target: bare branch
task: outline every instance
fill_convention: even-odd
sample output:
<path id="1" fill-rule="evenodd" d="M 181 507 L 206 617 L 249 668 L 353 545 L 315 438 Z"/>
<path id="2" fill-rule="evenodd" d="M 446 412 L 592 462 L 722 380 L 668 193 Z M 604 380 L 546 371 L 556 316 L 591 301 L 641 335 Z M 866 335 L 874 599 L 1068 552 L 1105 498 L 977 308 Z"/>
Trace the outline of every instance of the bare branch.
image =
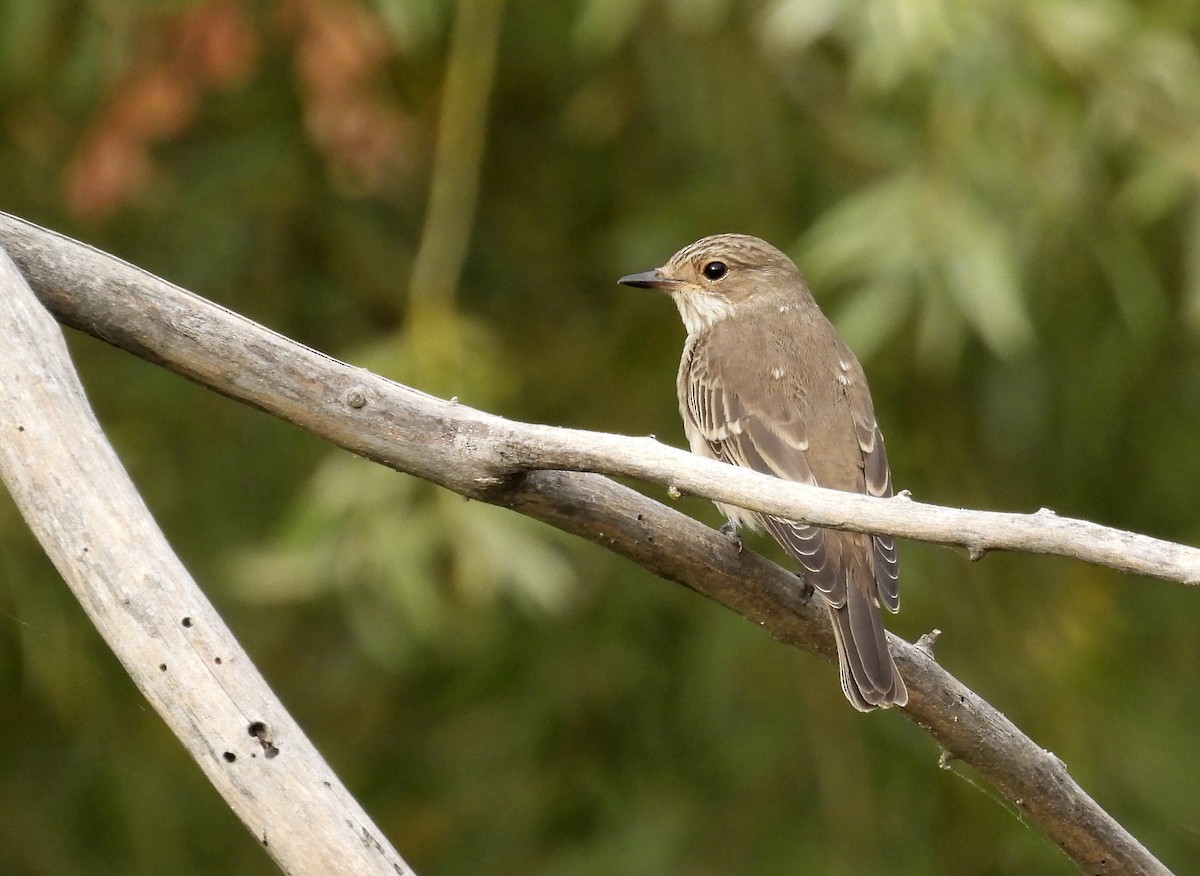
<path id="1" fill-rule="evenodd" d="M 1030 515 L 951 508 L 912 501 L 906 494 L 884 499 L 836 491 L 780 479 L 706 460 L 649 439 L 514 423 L 506 447 L 498 449 L 515 469 L 532 468 L 592 471 L 610 475 L 633 477 L 674 487 L 686 493 L 774 515 L 835 528 L 884 533 L 919 540 L 966 547 L 974 560 L 993 550 L 1010 550 L 1070 557 L 1128 572 L 1194 585 L 1200 584 L 1200 549 L 1063 516 L 1044 508 Z"/>
<path id="2" fill-rule="evenodd" d="M 343 398 L 327 409 L 302 396 L 281 400 L 277 384 L 248 375 L 227 374 L 215 354 L 231 355 L 230 362 L 245 359 L 248 351 L 238 349 L 238 331 L 269 332 L 244 318 L 85 245 L 0 213 L 0 244 L 6 245 L 46 304 L 60 320 L 185 375 L 213 389 L 276 414 L 369 458 L 483 500 L 488 483 L 470 484 L 440 475 L 463 453 L 488 472 L 487 480 L 501 480 L 535 469 L 585 471 L 644 479 L 728 504 L 834 528 L 886 533 L 911 539 L 966 547 L 975 560 L 996 549 L 1071 557 L 1122 571 L 1193 585 L 1200 585 L 1200 549 L 1054 514 L 1048 509 L 1022 514 L 959 509 L 916 502 L 904 495 L 882 499 L 791 482 L 707 460 L 644 437 L 633 437 L 515 422 L 436 398 L 364 372 L 361 390 L 405 398 L 396 415 L 420 414 L 422 423 L 436 422 L 445 433 L 437 446 L 407 446 L 400 452 L 355 430 L 339 430 L 339 438 L 321 431 L 335 411 L 368 427 L 378 412 L 368 403 L 351 409 Z M 271 343 L 255 353 L 268 378 L 276 367 L 297 368 L 282 361 L 298 350 L 333 361 L 272 332 Z M 199 304 L 221 312 L 223 324 L 189 328 Z M 88 255 L 87 261 L 75 261 L 71 276 L 56 273 L 73 264 L 60 262 L 64 246 Z M 83 271 L 104 265 L 106 274 L 84 277 Z M 149 300 L 156 291 L 168 290 L 174 299 Z M 396 439 L 413 438 L 411 423 Z M 90 289 L 71 285 L 88 280 Z"/>
<path id="3" fill-rule="evenodd" d="M 696 458 L 652 441 L 515 423 L 421 393 L 321 355 L 231 312 L 82 244 L 0 214 L 0 237 L 46 306 L 62 321 L 302 427 L 356 453 L 435 482 L 471 498 L 505 505 L 601 544 L 746 616 L 779 639 L 832 659 L 834 648 L 823 612 L 797 602 L 795 577 L 758 556 L 738 553 L 725 538 L 692 519 L 598 475 L 568 471 L 590 469 L 653 479 L 725 502 L 816 523 L 966 545 L 975 550 L 1030 547 L 1193 583 L 1200 580 L 1200 551 L 1049 515 L 1006 515 L 923 506 L 903 499 L 877 500 L 791 484 Z M 938 666 L 924 650 L 891 638 L 911 696 L 903 714 L 928 731 L 947 753 L 972 765 L 1088 873 L 1164 873 L 1169 872 L 1075 783 L 1059 760 L 1037 746 L 1004 717 Z"/>
<path id="4" fill-rule="evenodd" d="M 36 298 L 8 256 L 0 248 L 0 337 L 5 338 L 0 363 L 0 475 L 29 525 L 111 649 L 147 699 L 182 742 L 216 788 L 284 872 L 295 874 L 412 874 L 410 870 L 303 735 L 167 544 L 94 418 L 69 357 L 60 329 Z"/>

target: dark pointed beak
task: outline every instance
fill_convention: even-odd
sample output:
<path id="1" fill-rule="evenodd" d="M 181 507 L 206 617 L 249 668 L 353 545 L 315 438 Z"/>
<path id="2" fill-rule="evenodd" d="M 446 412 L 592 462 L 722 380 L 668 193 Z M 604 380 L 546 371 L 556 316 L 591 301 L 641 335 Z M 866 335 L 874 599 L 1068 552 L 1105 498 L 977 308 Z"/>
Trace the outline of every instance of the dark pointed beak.
<path id="1" fill-rule="evenodd" d="M 619 279 L 618 283 L 632 287 L 660 289 L 670 289 L 679 285 L 683 282 L 676 279 L 664 277 L 657 269 L 649 271 L 628 275 Z"/>

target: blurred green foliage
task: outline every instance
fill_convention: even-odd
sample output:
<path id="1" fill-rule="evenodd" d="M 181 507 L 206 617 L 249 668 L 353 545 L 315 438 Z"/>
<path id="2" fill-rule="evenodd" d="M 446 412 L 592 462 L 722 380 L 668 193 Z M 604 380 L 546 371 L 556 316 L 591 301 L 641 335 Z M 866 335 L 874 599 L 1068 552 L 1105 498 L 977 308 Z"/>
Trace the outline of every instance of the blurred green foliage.
<path id="1" fill-rule="evenodd" d="M 335 356 L 508 417 L 681 440 L 672 381 L 683 333 L 669 301 L 615 286 L 618 275 L 652 267 L 701 234 L 737 229 L 788 248 L 866 364 L 899 486 L 943 505 L 1066 513 L 1189 543 L 1200 540 L 1200 197 L 1200 3 L 1195 0 L 857 0 L 244 0 L 0 0 L 0 208 L 84 239 Z M 100 418 L 173 543 L 314 741 L 420 874 L 1070 873 L 1074 868 L 961 767 L 940 771 L 933 743 L 895 713 L 860 717 L 841 700 L 835 669 L 772 642 L 749 624 L 586 544 L 370 465 L 88 338 L 70 339 Z M 904 544 L 904 611 L 889 625 L 909 639 L 938 626 L 940 661 L 1064 760 L 1081 784 L 1171 867 L 1200 860 L 1200 761 L 1192 756 L 1200 706 L 1200 631 L 1192 592 L 1066 561 L 1001 555 L 970 565 L 959 551 Z M 7 873 L 265 873 L 272 866 L 133 689 L 5 499 L 0 515 L 0 871 Z M 708 503 L 686 501 L 687 510 L 716 523 Z"/>

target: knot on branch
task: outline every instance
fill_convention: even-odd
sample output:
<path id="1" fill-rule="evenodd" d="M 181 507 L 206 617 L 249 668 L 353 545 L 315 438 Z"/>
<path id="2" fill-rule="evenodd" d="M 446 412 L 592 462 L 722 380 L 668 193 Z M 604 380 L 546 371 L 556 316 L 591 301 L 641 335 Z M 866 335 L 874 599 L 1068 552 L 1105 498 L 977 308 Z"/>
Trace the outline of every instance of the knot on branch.
<path id="1" fill-rule="evenodd" d="M 514 507 L 518 494 L 524 489 L 527 479 L 535 470 L 523 467 L 502 467 L 494 464 L 494 460 L 476 460 L 477 464 L 471 474 L 469 482 L 461 492 L 469 498 L 505 507 Z"/>

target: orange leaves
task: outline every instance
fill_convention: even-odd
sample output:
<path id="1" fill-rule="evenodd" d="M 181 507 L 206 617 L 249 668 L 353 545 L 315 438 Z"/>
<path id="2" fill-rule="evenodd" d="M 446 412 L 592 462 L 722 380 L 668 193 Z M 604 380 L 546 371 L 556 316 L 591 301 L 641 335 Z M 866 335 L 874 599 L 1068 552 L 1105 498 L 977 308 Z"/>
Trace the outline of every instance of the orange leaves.
<path id="1" fill-rule="evenodd" d="M 388 63 L 395 59 L 396 47 L 377 18 L 351 0 L 284 0 L 281 6 L 282 19 L 295 36 L 294 65 L 303 104 L 306 133 L 328 159 L 337 182 L 354 194 L 373 194 L 385 189 L 409 151 L 405 145 L 413 139 L 413 121 L 384 96 L 382 86 Z"/>
<path id="2" fill-rule="evenodd" d="M 194 121 L 199 101 L 209 90 L 235 87 L 247 79 L 259 58 L 259 36 L 245 12 L 233 0 L 216 0 L 151 23 L 145 45 L 130 71 L 115 85 L 65 171 L 64 194 L 69 210 L 80 218 L 103 219 L 142 191 L 153 174 L 152 147 L 180 136 Z"/>
<path id="3" fill-rule="evenodd" d="M 154 148 L 177 139 L 197 124 L 204 96 L 212 91 L 239 87 L 255 73 L 266 43 L 290 40 L 280 51 L 291 54 L 306 135 L 325 158 L 336 184 L 351 194 L 372 195 L 388 190 L 399 171 L 411 165 L 412 143 L 421 137 L 411 116 L 398 106 L 388 90 L 388 68 L 398 53 L 393 37 L 359 0 L 278 0 L 273 19 L 255 19 L 238 0 L 211 0 L 167 16 L 146 14 L 128 70 L 112 85 L 65 170 L 63 188 L 69 211 L 81 218 L 101 220 L 142 194 L 155 174 Z"/>

